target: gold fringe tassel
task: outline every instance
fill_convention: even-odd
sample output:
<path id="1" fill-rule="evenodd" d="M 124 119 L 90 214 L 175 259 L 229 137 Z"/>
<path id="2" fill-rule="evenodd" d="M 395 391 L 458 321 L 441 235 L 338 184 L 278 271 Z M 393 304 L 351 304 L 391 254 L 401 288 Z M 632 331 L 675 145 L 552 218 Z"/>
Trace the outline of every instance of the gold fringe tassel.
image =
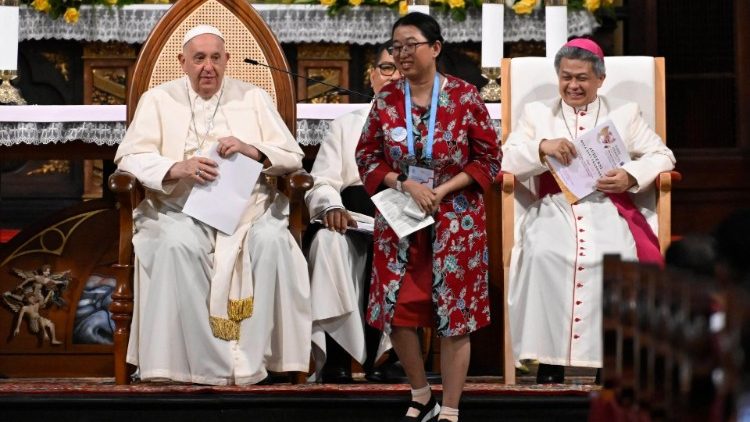
<path id="1" fill-rule="evenodd" d="M 229 299 L 227 308 L 227 312 L 229 319 L 233 321 L 238 322 L 251 316 L 253 311 L 254 301 L 252 296 L 242 299 Z"/>
<path id="2" fill-rule="evenodd" d="M 240 323 L 227 319 L 211 316 L 209 317 L 210 325 L 214 337 L 224 340 L 239 340 L 240 327 Z"/>

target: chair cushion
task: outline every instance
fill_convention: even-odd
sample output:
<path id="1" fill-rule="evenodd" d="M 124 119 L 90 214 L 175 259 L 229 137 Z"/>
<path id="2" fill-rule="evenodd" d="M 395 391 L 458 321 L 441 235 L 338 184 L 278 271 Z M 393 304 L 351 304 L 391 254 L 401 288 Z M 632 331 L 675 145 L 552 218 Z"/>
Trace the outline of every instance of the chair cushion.
<path id="1" fill-rule="evenodd" d="M 604 58 L 607 72 L 605 80 L 599 91 L 600 95 L 619 98 L 635 102 L 639 104 L 644 117 L 651 127 L 655 129 L 655 69 L 653 57 L 637 56 L 615 56 Z M 511 62 L 511 79 L 510 83 L 511 97 L 511 129 L 523 111 L 523 105 L 529 102 L 549 99 L 558 97 L 558 82 L 554 67 L 553 59 L 538 57 L 513 58 Z M 503 80 L 506 90 L 508 82 Z"/>

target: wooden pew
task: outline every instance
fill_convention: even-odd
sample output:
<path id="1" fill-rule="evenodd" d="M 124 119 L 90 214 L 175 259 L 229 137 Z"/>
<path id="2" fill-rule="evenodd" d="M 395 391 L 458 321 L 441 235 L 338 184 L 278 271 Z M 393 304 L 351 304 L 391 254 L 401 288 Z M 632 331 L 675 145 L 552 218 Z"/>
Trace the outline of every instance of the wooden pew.
<path id="1" fill-rule="evenodd" d="M 605 256 L 603 271 L 603 329 L 604 347 L 603 390 L 593 395 L 591 420 L 660 421 L 730 421 L 738 395 L 742 389 L 742 371 L 750 366 L 750 334 L 750 301 L 747 293 L 737 287 L 682 271 L 660 269 L 654 266 L 622 261 L 619 256 Z"/>

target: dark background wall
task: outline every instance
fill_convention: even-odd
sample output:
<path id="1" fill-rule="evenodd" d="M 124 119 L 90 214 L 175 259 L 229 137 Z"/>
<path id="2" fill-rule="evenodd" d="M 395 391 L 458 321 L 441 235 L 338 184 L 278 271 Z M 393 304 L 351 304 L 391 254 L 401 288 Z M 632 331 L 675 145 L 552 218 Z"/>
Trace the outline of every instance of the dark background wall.
<path id="1" fill-rule="evenodd" d="M 666 57 L 668 144 L 674 151 L 678 161 L 677 168 L 685 178 L 676 186 L 673 198 L 673 233 L 679 235 L 695 232 L 708 232 L 726 215 L 736 209 L 750 206 L 750 183 L 746 175 L 750 169 L 750 27 L 750 0 L 687 1 L 683 0 L 626 0 L 623 8 L 625 33 L 624 42 L 625 54 L 662 56 Z"/>

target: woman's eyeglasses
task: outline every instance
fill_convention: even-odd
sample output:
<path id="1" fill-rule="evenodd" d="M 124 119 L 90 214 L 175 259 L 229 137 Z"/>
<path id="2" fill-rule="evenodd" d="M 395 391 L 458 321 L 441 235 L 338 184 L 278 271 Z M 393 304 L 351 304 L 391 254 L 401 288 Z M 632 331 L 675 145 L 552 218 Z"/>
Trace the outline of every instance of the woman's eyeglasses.
<path id="1" fill-rule="evenodd" d="M 391 63 L 381 63 L 376 66 L 382 76 L 391 76 L 395 73 L 396 69 L 397 69 L 395 65 Z"/>
<path id="2" fill-rule="evenodd" d="M 389 53 L 394 56 L 399 55 L 403 52 L 405 54 L 410 54 L 414 53 L 416 49 L 419 45 L 426 44 L 430 44 L 433 42 L 427 41 L 423 42 L 413 42 L 407 43 L 403 45 L 394 45 L 388 49 Z"/>

